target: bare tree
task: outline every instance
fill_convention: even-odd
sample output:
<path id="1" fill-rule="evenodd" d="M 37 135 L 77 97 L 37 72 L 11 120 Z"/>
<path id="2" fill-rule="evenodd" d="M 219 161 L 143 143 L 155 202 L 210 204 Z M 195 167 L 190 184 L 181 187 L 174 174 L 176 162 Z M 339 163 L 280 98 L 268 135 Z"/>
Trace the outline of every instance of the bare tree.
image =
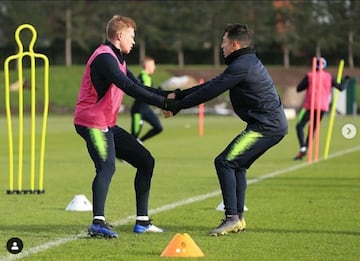
<path id="1" fill-rule="evenodd" d="M 65 3 L 67 3 L 65 13 L 66 34 L 65 39 L 65 63 L 67 67 L 71 66 L 72 64 L 72 11 L 68 1 Z"/>

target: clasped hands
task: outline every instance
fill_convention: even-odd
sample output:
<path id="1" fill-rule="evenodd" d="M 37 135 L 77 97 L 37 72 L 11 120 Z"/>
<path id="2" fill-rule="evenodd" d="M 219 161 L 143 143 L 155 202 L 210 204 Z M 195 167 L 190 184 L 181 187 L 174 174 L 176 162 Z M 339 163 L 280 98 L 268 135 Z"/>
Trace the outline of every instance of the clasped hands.
<path id="1" fill-rule="evenodd" d="M 178 105 L 177 103 L 176 96 L 175 92 L 168 94 L 167 98 L 165 99 L 165 103 L 164 108 L 162 111 L 163 116 L 166 118 L 168 118 L 174 116 L 181 110 Z"/>

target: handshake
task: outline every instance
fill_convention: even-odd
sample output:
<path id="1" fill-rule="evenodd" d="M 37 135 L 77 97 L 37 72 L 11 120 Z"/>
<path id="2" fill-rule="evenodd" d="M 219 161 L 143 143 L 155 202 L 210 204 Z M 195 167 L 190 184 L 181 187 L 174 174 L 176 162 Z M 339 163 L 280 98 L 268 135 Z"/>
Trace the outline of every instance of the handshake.
<path id="1" fill-rule="evenodd" d="M 172 93 L 168 94 L 167 98 L 164 99 L 164 104 L 162 109 L 163 109 L 162 113 L 165 118 L 168 118 L 172 116 L 175 116 L 181 109 L 180 105 L 178 100 L 176 100 L 176 95 L 175 93 Z"/>

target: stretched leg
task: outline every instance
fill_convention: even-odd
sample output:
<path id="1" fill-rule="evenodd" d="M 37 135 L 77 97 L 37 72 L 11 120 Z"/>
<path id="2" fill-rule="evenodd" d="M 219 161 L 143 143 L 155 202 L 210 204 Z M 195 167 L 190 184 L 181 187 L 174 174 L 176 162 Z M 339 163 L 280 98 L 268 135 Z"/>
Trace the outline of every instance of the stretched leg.
<path id="1" fill-rule="evenodd" d="M 318 121 L 314 120 L 313 129 L 313 132 L 315 136 L 315 132 L 317 127 L 317 122 Z M 321 111 L 320 114 L 320 121 L 321 121 L 325 112 L 323 111 Z M 307 136 L 305 146 L 308 147 L 309 140 L 309 136 Z M 314 119 L 315 119 L 315 116 L 317 113 L 315 109 L 314 114 Z"/>
<path id="2" fill-rule="evenodd" d="M 245 130 L 233 140 L 230 143 L 220 155 L 215 160 L 215 165 L 220 185 L 222 192 L 226 215 L 238 215 L 238 207 L 243 208 L 243 206 L 238 206 L 238 195 L 241 197 L 239 201 L 244 201 L 245 196 L 246 182 L 245 170 L 263 153 L 268 149 L 268 145 L 261 147 L 263 142 L 260 142 L 264 139 L 263 134 L 252 131 Z"/>
<path id="3" fill-rule="evenodd" d="M 245 203 L 245 199 L 247 184 L 246 173 L 246 169 L 242 168 L 235 171 L 236 180 L 237 188 L 236 186 L 237 205 L 237 212 L 239 216 L 240 220 L 243 216 L 244 209 Z"/>
<path id="4" fill-rule="evenodd" d="M 136 138 L 131 135 L 121 128 L 117 126 L 112 128 L 114 133 L 115 147 L 116 153 L 116 157 L 124 160 L 136 168 L 136 173 L 134 181 L 135 192 L 136 196 L 136 208 L 138 216 L 148 216 L 148 202 L 150 190 L 152 176 L 155 162 L 154 159 L 148 150 L 138 142 L 137 142 Z"/>
<path id="5" fill-rule="evenodd" d="M 307 123 L 308 123 L 309 119 L 310 112 L 307 110 L 303 108 L 299 113 L 297 120 L 296 128 L 298 140 L 300 147 L 300 148 L 306 146 L 306 143 L 304 137 L 304 128 Z"/>
<path id="6" fill-rule="evenodd" d="M 304 136 L 304 131 L 305 125 L 309 122 L 310 116 L 310 111 L 303 108 L 300 112 L 298 116 L 297 121 L 296 127 L 297 135 L 300 147 L 300 149 L 298 153 L 293 159 L 296 160 L 300 160 L 306 155 L 308 144 L 307 146 L 308 136 L 305 141 Z"/>
<path id="7" fill-rule="evenodd" d="M 236 187 L 237 203 L 237 207 L 238 217 L 240 221 L 240 227 L 239 225 L 240 231 L 241 231 L 245 230 L 246 226 L 246 222 L 244 216 L 245 198 L 247 186 L 246 173 L 246 168 L 242 168 L 237 170 L 235 174 L 236 175 L 237 189 Z"/>
<path id="8" fill-rule="evenodd" d="M 89 228 L 89 234 L 92 236 L 117 237 L 119 236 L 115 232 L 111 230 L 111 226 L 105 222 L 105 204 L 111 180 L 115 170 L 115 151 L 113 139 L 113 134 L 110 129 L 103 130 L 76 125 L 75 127 L 78 134 L 85 140 L 89 154 L 94 163 L 96 171 L 96 174 L 92 184 L 93 200 L 93 222 Z"/>
<path id="9" fill-rule="evenodd" d="M 284 136 L 273 136 L 265 137 L 260 133 L 248 130 L 245 130 L 232 141 L 220 155 L 215 158 L 215 165 L 222 193 L 225 209 L 226 220 L 215 229 L 209 232 L 209 235 L 223 235 L 229 232 L 237 232 L 245 229 L 245 221 L 243 218 L 243 213 L 246 190 L 246 171 L 252 164 L 256 160 L 270 148 L 279 142 Z"/>
<path id="10" fill-rule="evenodd" d="M 93 198 L 93 212 L 94 216 L 104 216 L 104 208 L 110 182 L 115 171 L 115 152 L 112 132 L 108 130 L 105 132 L 98 129 L 92 128 L 88 128 L 80 126 L 76 126 L 76 129 L 80 136 L 83 137 L 86 142 L 87 147 L 89 154 L 95 165 L 96 173 L 95 177 L 92 184 Z"/>
<path id="11" fill-rule="evenodd" d="M 144 135 L 139 139 L 143 142 L 148 139 L 162 132 L 163 128 L 159 119 L 155 113 L 149 108 L 147 108 L 146 111 L 143 112 L 142 116 L 144 121 L 148 122 L 151 126 L 152 128 Z"/>
<path id="12" fill-rule="evenodd" d="M 115 143 L 116 157 L 126 161 L 137 169 L 134 181 L 134 185 L 136 198 L 136 223 L 133 230 L 135 233 L 154 232 L 164 232 L 164 230 L 153 225 L 148 215 L 148 206 L 151 182 L 155 161 L 150 152 L 136 140 L 136 138 L 119 127 L 113 127 Z"/>
<path id="13" fill-rule="evenodd" d="M 142 129 L 143 124 L 142 120 L 141 113 L 135 112 L 136 113 L 131 113 L 131 133 L 134 137 L 138 138 Z"/>
<path id="14" fill-rule="evenodd" d="M 216 157 L 215 161 L 215 165 L 216 171 L 222 194 L 224 204 L 225 208 L 225 215 L 229 216 L 237 214 L 237 203 L 236 186 L 236 182 L 235 169 L 236 167 L 234 163 L 226 160 L 226 150 Z"/>

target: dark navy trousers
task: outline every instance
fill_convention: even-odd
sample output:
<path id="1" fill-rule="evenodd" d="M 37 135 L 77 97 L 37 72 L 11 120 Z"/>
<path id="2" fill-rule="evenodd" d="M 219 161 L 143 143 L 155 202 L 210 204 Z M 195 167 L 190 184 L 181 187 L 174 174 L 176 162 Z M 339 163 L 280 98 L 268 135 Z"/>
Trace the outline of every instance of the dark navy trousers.
<path id="1" fill-rule="evenodd" d="M 247 186 L 246 171 L 252 164 L 257 159 L 270 148 L 280 142 L 285 135 L 273 136 L 264 136 L 260 133 L 249 130 L 245 130 L 233 139 L 223 152 L 218 155 L 215 160 L 215 166 L 221 189 L 226 215 L 243 215 L 246 190 Z"/>
<path id="2" fill-rule="evenodd" d="M 139 108 L 135 107 L 137 108 L 131 110 L 131 118 L 132 116 L 131 125 L 131 132 L 135 137 L 140 139 L 143 142 L 148 139 L 162 132 L 163 128 L 160 121 L 158 117 L 154 112 L 149 106 L 150 105 L 144 105 Z M 151 128 L 151 129 L 147 131 L 144 135 L 140 137 L 140 135 L 143 125 L 143 121 L 144 121 L 150 124 Z"/>
<path id="3" fill-rule="evenodd" d="M 94 128 L 89 128 L 79 125 L 75 125 L 76 132 L 85 140 L 88 152 L 95 166 L 96 174 L 92 183 L 93 201 L 93 216 L 105 216 L 105 203 L 111 180 L 116 168 L 115 163 L 116 158 L 124 160 L 136 168 L 136 173 L 134 183 L 136 198 L 136 211 L 138 216 L 148 216 L 148 205 L 151 181 L 155 162 L 150 152 L 136 140 L 136 138 L 126 131 L 118 126 L 102 130 Z"/>
<path id="4" fill-rule="evenodd" d="M 310 110 L 308 110 L 304 108 L 302 108 L 299 113 L 297 120 L 296 127 L 297 135 L 300 147 L 308 147 L 309 137 L 309 133 L 308 133 L 305 141 L 304 137 L 304 129 L 307 123 L 309 122 L 310 118 Z M 313 134 L 315 132 L 317 125 L 316 116 L 317 118 L 317 110 L 314 110 Z M 320 120 L 322 120 L 323 116 L 325 113 L 325 111 L 320 111 Z M 310 129 L 310 125 L 308 129 L 309 130 Z"/>

